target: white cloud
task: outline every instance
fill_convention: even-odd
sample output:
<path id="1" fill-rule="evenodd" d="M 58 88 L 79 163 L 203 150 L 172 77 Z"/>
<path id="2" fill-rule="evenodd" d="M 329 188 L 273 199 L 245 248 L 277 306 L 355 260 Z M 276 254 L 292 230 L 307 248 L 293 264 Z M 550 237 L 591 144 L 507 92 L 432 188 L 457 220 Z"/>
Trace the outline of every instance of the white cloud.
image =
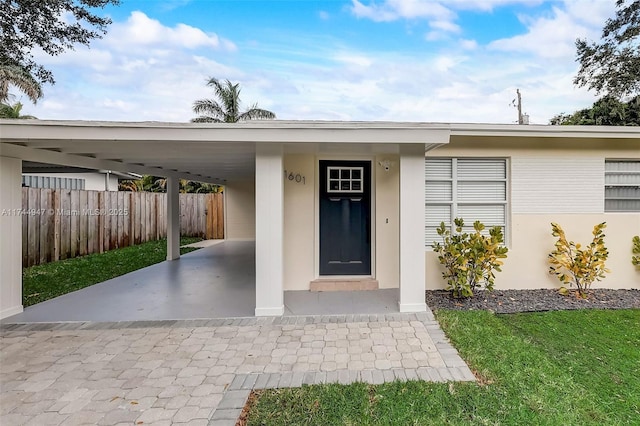
<path id="1" fill-rule="evenodd" d="M 459 43 L 460 47 L 465 50 L 474 50 L 478 48 L 478 43 L 474 40 L 467 39 L 463 39 L 459 41 Z"/>
<path id="2" fill-rule="evenodd" d="M 415 19 L 428 18 L 441 20 L 453 18 L 453 14 L 450 9 L 446 8 L 438 2 L 427 0 L 386 0 L 381 3 L 371 2 L 368 6 L 357 0 L 352 0 L 351 12 L 358 18 L 367 18 L 377 22 L 394 21 L 400 19 Z"/>
<path id="3" fill-rule="evenodd" d="M 491 49 L 513 52 L 528 52 L 544 58 L 558 58 L 570 56 L 575 52 L 574 42 L 577 37 L 584 37 L 587 32 L 586 28 L 580 25 L 566 12 L 557 8 L 553 8 L 553 15 L 550 17 L 542 17 L 534 20 L 528 24 L 528 33 L 508 38 L 496 40 L 490 43 L 488 47 Z M 527 17 L 522 17 L 521 21 L 528 21 Z"/>
<path id="4" fill-rule="evenodd" d="M 351 65 L 354 65 L 360 67 L 370 67 L 373 61 L 369 57 L 356 53 L 350 52 L 348 53 L 341 53 L 334 56 L 333 57 L 334 60 L 340 63 Z"/>
<path id="5" fill-rule="evenodd" d="M 327 12 L 323 10 L 322 10 L 318 12 L 318 15 L 321 20 L 326 20 L 330 19 L 330 14 Z"/>
<path id="6" fill-rule="evenodd" d="M 111 119 L 116 120 L 155 120 L 186 121 L 193 117 L 190 104 L 196 99 L 209 96 L 204 82 L 208 76 L 221 76 L 232 79 L 242 75 L 241 71 L 223 64 L 213 56 L 225 57 L 235 53 L 236 47 L 233 42 L 186 24 L 179 24 L 172 27 L 166 26 L 140 12 L 132 12 L 126 21 L 113 23 L 104 39 L 93 40 L 90 48 L 80 46 L 59 56 L 51 57 L 41 52 L 36 53 L 37 60 L 53 70 L 57 81 L 55 86 L 45 88 L 45 99 L 34 108 L 39 118 Z M 65 108 L 61 108 L 59 99 L 64 99 Z"/>
<path id="7" fill-rule="evenodd" d="M 456 23 L 458 16 L 457 12 L 467 10 L 490 12 L 496 7 L 511 3 L 532 4 L 538 4 L 543 0 L 409 0 L 383 0 L 379 2 L 374 0 L 366 4 L 359 0 L 352 0 L 351 13 L 358 18 L 369 19 L 375 22 L 387 22 L 401 20 L 423 20 L 427 22 L 429 29 L 424 36 L 427 41 L 438 41 L 450 39 L 451 34 L 458 34 L 462 32 L 462 28 Z"/>
<path id="8" fill-rule="evenodd" d="M 113 25 L 104 39 L 93 41 L 91 50 L 83 47 L 53 58 L 42 56 L 37 59 L 54 71 L 58 84 L 45 90 L 45 97 L 37 106 L 25 105 L 25 113 L 44 119 L 73 119 L 187 121 L 194 116 L 190 109 L 194 100 L 212 96 L 205 83 L 209 75 L 242 83 L 242 100 L 275 111 L 279 119 L 376 120 L 453 122 L 515 122 L 517 112 L 509 105 L 517 87 L 522 91 L 524 111 L 530 115 L 532 123 L 546 123 L 553 115 L 589 106 L 595 96 L 571 84 L 576 70 L 572 40 L 579 35 L 597 38 L 603 22 L 613 11 L 613 6 L 603 7 L 598 0 L 591 0 L 597 20 L 586 13 L 573 1 L 562 4 L 543 16 L 521 16 L 526 28 L 523 34 L 487 46 L 462 37 L 444 23 L 438 33 L 447 37 L 441 51 L 425 51 L 420 54 L 352 47 L 347 41 L 306 34 L 287 34 L 287 43 L 278 45 L 267 39 L 253 43 L 241 42 L 239 51 L 228 50 L 224 39 L 188 25 L 166 26 L 157 21 L 141 15 Z M 422 13 L 418 3 L 434 3 L 413 1 L 391 12 L 416 16 Z M 488 1 L 453 2 L 459 9 L 489 7 L 496 4 Z M 431 15 L 422 18 L 429 22 L 455 23 L 453 15 Z M 133 37 L 138 23 L 149 30 L 140 38 Z M 380 9 L 397 1 L 377 4 Z"/>
<path id="9" fill-rule="evenodd" d="M 429 24 L 432 28 L 448 32 L 455 33 L 459 33 L 461 30 L 460 26 L 450 21 L 442 20 L 437 20 L 435 21 L 431 21 Z"/>
<path id="10" fill-rule="evenodd" d="M 235 45 L 228 40 L 220 39 L 216 33 L 206 33 L 200 29 L 181 23 L 172 28 L 162 25 L 158 20 L 152 19 L 142 12 L 134 10 L 126 22 L 113 24 L 104 41 L 118 50 L 129 50 L 133 48 L 166 47 L 184 48 L 188 49 L 205 48 L 235 50 Z"/>
<path id="11" fill-rule="evenodd" d="M 456 11 L 463 10 L 490 12 L 498 7 L 508 5 L 537 5 L 543 3 L 543 0 L 380 0 L 371 0 L 366 4 L 360 0 L 352 0 L 351 12 L 357 17 L 371 19 L 377 22 L 392 21 L 402 19 L 452 19 L 456 17 Z M 573 0 L 578 3 L 582 0 Z"/>

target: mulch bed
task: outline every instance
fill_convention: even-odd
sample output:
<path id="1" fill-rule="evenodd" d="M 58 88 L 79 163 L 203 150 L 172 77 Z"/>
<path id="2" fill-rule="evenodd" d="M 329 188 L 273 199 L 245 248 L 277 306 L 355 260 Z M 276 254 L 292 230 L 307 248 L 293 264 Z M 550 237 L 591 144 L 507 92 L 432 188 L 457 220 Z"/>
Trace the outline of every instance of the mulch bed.
<path id="1" fill-rule="evenodd" d="M 535 312 L 557 310 L 588 309 L 640 309 L 640 290 L 636 289 L 628 290 L 592 289 L 587 299 L 578 298 L 572 290 L 568 296 L 561 295 L 556 289 L 538 289 L 534 290 L 495 290 L 491 292 L 480 290 L 471 298 L 465 299 L 453 299 L 450 292 L 443 290 L 426 290 L 426 303 L 432 310 L 441 309 L 464 310 L 488 310 L 499 313 Z"/>

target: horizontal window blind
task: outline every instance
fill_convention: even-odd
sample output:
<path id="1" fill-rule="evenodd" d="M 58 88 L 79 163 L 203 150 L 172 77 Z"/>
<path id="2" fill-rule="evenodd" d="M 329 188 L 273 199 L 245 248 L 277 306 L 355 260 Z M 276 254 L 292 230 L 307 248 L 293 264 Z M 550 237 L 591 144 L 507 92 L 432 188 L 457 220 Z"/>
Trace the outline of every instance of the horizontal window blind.
<path id="1" fill-rule="evenodd" d="M 458 201 L 462 202 L 469 201 L 485 202 L 490 201 L 502 201 L 506 200 L 506 182 L 492 182 L 472 181 L 464 182 L 458 181 Z"/>
<path id="2" fill-rule="evenodd" d="M 427 181 L 434 180 L 450 180 L 452 177 L 452 163 L 451 159 L 428 159 L 425 163 L 425 175 Z"/>
<path id="3" fill-rule="evenodd" d="M 471 225 L 477 220 L 478 220 L 487 226 L 504 225 L 505 223 L 505 205 L 466 205 L 462 204 L 458 206 L 457 217 L 463 218 L 465 223 Z"/>
<path id="4" fill-rule="evenodd" d="M 506 174 L 505 161 L 502 159 L 457 159 L 457 178 L 460 180 L 470 179 L 477 180 L 487 180 L 506 179 Z"/>
<path id="5" fill-rule="evenodd" d="M 463 218 L 465 222 L 465 231 L 471 231 L 473 223 L 477 220 L 481 221 L 488 229 L 494 226 L 500 226 L 505 233 L 507 226 L 507 168 L 506 159 L 452 158 L 426 158 L 425 163 L 425 246 L 430 248 L 434 241 L 442 242 L 436 231 L 442 221 L 450 229 L 453 224 L 453 219 L 457 217 Z"/>
<path id="6" fill-rule="evenodd" d="M 425 187 L 425 197 L 427 201 L 452 201 L 453 197 L 452 182 L 427 181 Z"/>
<path id="7" fill-rule="evenodd" d="M 635 212 L 640 211 L 640 161 L 620 160 L 605 160 L 605 212 Z"/>

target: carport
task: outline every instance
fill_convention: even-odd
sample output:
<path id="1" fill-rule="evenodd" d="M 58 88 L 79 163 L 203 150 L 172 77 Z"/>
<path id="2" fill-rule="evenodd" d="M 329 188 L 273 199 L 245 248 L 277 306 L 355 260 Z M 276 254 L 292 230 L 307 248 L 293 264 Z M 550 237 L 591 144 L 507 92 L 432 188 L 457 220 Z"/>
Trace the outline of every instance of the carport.
<path id="1" fill-rule="evenodd" d="M 255 310 L 255 242 L 246 240 L 226 240 L 184 255 L 177 261 L 162 262 L 127 274 L 26 308 L 23 312 L 3 319 L 1 323 L 102 322 L 150 321 L 252 317 Z M 284 291 L 285 315 L 379 314 L 397 312 L 397 288 L 365 292 L 328 292 Z"/>
<path id="2" fill-rule="evenodd" d="M 80 122 L 72 121 L 5 120 L 0 125 L 0 170 L 1 248 L 0 319 L 22 312 L 21 253 L 13 248 L 21 245 L 20 188 L 22 162 L 27 161 L 77 167 L 163 176 L 167 178 L 168 261 L 179 259 L 178 180 L 182 178 L 225 185 L 225 218 L 227 242 L 255 241 L 255 262 L 249 260 L 245 272 L 254 273 L 254 314 L 258 316 L 283 315 L 285 311 L 285 263 L 313 262 L 313 259 L 285 258 L 284 224 L 285 210 L 284 196 L 285 172 L 283 160 L 286 155 L 304 154 L 327 158 L 375 157 L 388 154 L 396 157 L 399 180 L 398 191 L 397 259 L 397 273 L 392 277 L 398 290 L 394 291 L 398 311 L 424 311 L 424 242 L 420 231 L 424 226 L 424 151 L 448 142 L 450 129 L 445 125 L 406 123 L 309 122 L 263 121 L 228 124 Z M 180 268 L 169 262 L 161 266 L 167 277 Z M 194 281 L 200 280 L 194 274 L 207 274 L 207 269 L 192 271 Z"/>

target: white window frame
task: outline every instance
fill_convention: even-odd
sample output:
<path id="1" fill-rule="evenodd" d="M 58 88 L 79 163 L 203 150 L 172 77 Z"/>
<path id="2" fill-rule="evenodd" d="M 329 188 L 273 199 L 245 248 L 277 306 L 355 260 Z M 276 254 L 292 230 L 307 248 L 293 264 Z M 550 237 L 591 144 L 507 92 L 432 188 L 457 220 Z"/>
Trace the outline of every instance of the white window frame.
<path id="1" fill-rule="evenodd" d="M 639 188 L 640 191 L 640 159 L 605 159 L 604 178 L 604 213 L 635 213 L 640 212 L 640 209 L 636 210 L 615 209 L 607 208 L 607 200 L 618 200 L 622 201 L 627 200 L 632 200 L 635 198 L 619 197 L 607 197 L 607 188 Z M 638 169 L 629 171 L 607 170 L 607 165 L 612 163 L 635 163 L 638 165 Z M 636 182 L 628 183 L 607 183 L 607 176 L 626 175 L 637 176 Z"/>
<path id="2" fill-rule="evenodd" d="M 499 205 L 504 207 L 504 223 L 486 224 L 487 229 L 494 226 L 499 226 L 503 228 L 504 244 L 508 245 L 510 234 L 509 229 L 510 207 L 510 167 L 508 158 L 502 157 L 425 157 L 425 167 L 428 160 L 451 160 L 451 178 L 447 179 L 427 179 L 425 175 L 425 187 L 428 182 L 451 182 L 452 197 L 450 201 L 427 201 L 425 192 L 425 218 L 427 205 L 436 206 L 449 206 L 451 215 L 448 223 L 445 223 L 451 230 L 454 225 L 454 219 L 459 216 L 459 206 L 492 206 Z M 459 201 L 458 182 L 480 182 L 504 182 L 505 188 L 505 197 L 504 201 L 498 201 L 492 200 L 488 202 L 478 200 L 476 201 Z M 458 179 L 458 160 L 496 160 L 504 162 L 504 178 L 500 179 Z M 426 231 L 425 234 L 425 249 L 432 250 L 431 245 L 434 241 L 426 241 Z M 465 229 L 472 228 L 473 223 L 465 223 Z M 427 227 L 425 222 L 425 232 Z"/>
<path id="3" fill-rule="evenodd" d="M 327 193 L 364 193 L 364 168 L 362 167 L 329 166 L 327 168 Z M 360 178 L 352 178 L 353 171 L 360 171 Z M 331 189 L 331 182 L 338 182 L 338 189 L 336 190 Z M 347 171 L 348 169 L 350 178 L 342 178 L 342 171 Z M 338 178 L 331 178 L 331 171 L 338 171 Z M 349 182 L 349 189 L 342 189 L 342 182 Z M 361 189 L 353 189 L 353 183 L 355 182 L 359 183 Z"/>

